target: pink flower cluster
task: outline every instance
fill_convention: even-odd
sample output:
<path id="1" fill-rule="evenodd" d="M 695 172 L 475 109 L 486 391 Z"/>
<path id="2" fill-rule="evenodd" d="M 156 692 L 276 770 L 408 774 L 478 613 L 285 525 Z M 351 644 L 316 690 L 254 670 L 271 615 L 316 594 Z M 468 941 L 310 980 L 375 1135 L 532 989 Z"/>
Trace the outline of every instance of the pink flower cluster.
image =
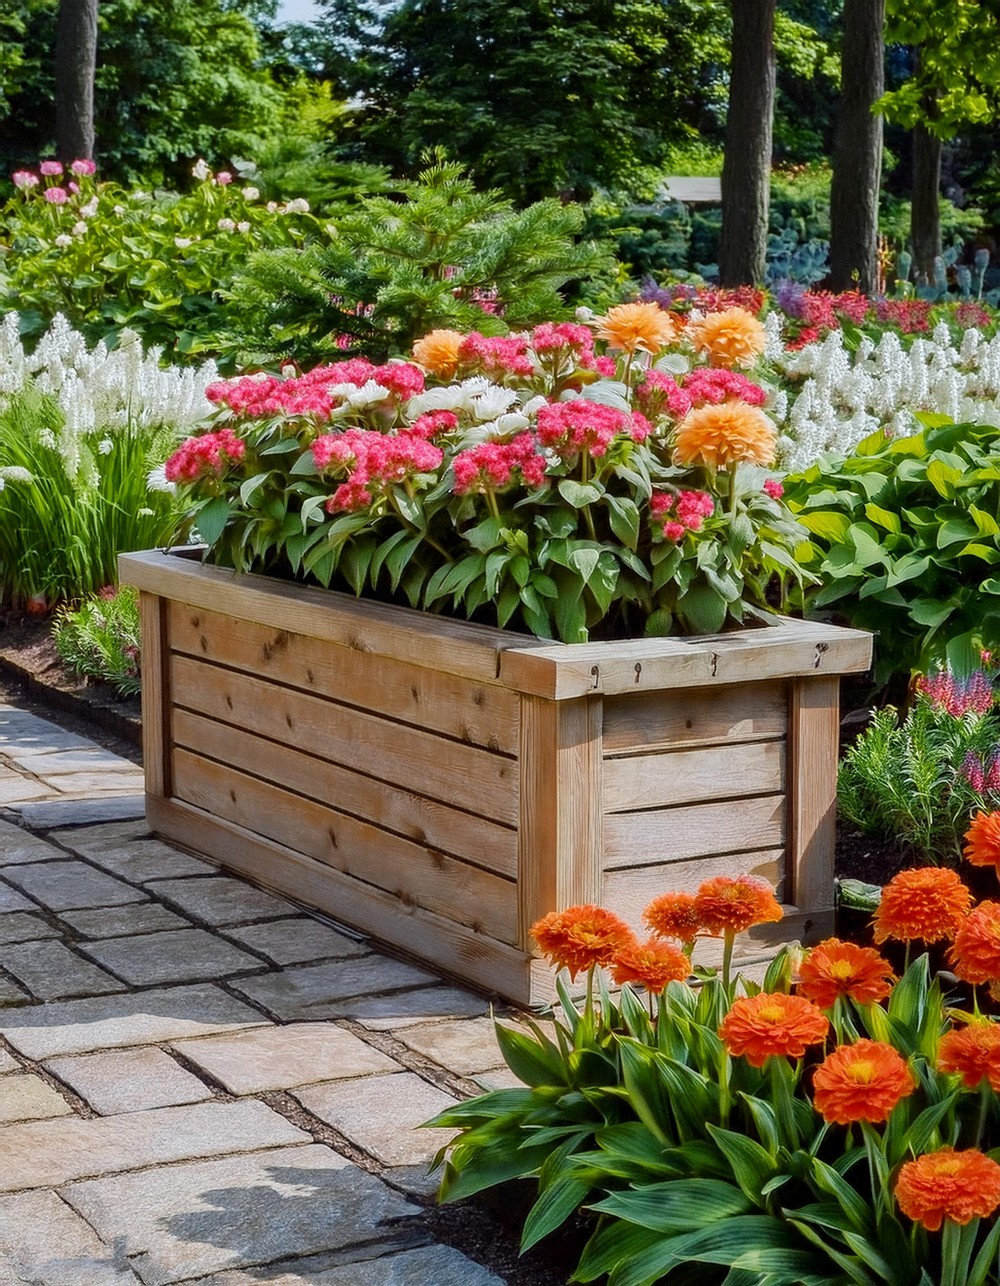
<path id="1" fill-rule="evenodd" d="M 876 311 L 878 320 L 895 324 L 905 333 L 927 332 L 930 328 L 930 313 L 932 306 L 931 301 L 916 299 L 903 299 L 893 300 L 881 299 L 876 301 Z"/>
<path id="2" fill-rule="evenodd" d="M 39 186 L 39 176 L 30 170 L 17 170 L 12 173 L 11 179 L 16 189 L 23 191 Z M 76 176 L 92 176 L 96 171 L 96 164 L 91 159 L 84 158 L 73 161 L 68 168 Z M 64 168 L 61 162 L 54 160 L 46 160 L 39 163 L 39 173 L 46 178 L 54 178 L 64 175 Z M 68 197 L 62 188 L 50 188 L 45 193 L 46 199 L 55 204 L 63 204 Z M 62 197 L 49 197 L 49 191 L 63 193 Z M 69 183 L 69 189 L 75 192 L 80 190 L 75 183 Z"/>
<path id="3" fill-rule="evenodd" d="M 970 713 L 984 714 L 992 709 L 994 702 L 992 683 L 984 670 L 978 668 L 966 678 L 958 678 L 947 670 L 922 677 L 917 684 L 918 691 L 927 697 L 934 707 L 956 718 L 961 718 Z"/>
<path id="4" fill-rule="evenodd" d="M 531 346 L 536 354 L 555 352 L 565 353 L 572 352 L 576 361 L 591 358 L 593 353 L 593 333 L 589 327 L 573 323 L 553 323 L 547 322 L 534 327 L 531 338 Z"/>
<path id="5" fill-rule="evenodd" d="M 230 430 L 226 428 L 187 439 L 167 461 L 164 467 L 165 476 L 169 482 L 191 483 L 202 477 L 213 475 L 220 478 L 229 465 L 241 461 L 245 453 L 245 443 Z"/>
<path id="6" fill-rule="evenodd" d="M 995 748 L 987 757 L 985 762 L 972 750 L 968 751 L 959 769 L 961 775 L 977 793 L 982 794 L 987 792 L 1000 793 L 1000 748 Z"/>
<path id="7" fill-rule="evenodd" d="M 715 502 L 706 491 L 681 491 L 677 493 L 663 492 L 653 492 L 649 504 L 651 516 L 661 523 L 664 539 L 677 542 L 689 531 L 696 532 L 702 528 L 704 519 L 714 514 Z"/>
<path id="8" fill-rule="evenodd" d="M 63 187 L 50 187 L 45 189 L 44 194 L 44 198 L 49 204 L 58 205 L 63 205 L 67 203 L 69 199 L 69 193 Z"/>
<path id="9" fill-rule="evenodd" d="M 453 431 L 458 425 L 458 417 L 451 411 L 439 410 L 425 413 L 417 418 L 409 427 L 407 432 L 415 436 L 429 439 Z"/>
<path id="10" fill-rule="evenodd" d="M 766 391 L 739 372 L 715 367 L 698 367 L 685 376 L 683 383 L 683 391 L 690 399 L 693 406 L 708 404 L 718 405 L 727 400 L 739 400 L 758 407 L 763 406 L 767 399 Z"/>
<path id="11" fill-rule="evenodd" d="M 836 293 L 821 291 L 805 291 L 798 304 L 799 317 L 809 326 L 831 329 L 838 327 L 840 319 L 845 318 L 859 324 L 865 320 L 870 307 L 870 301 L 865 295 L 857 291 L 847 291 Z"/>
<path id="12" fill-rule="evenodd" d="M 766 495 L 772 499 L 777 500 L 782 498 L 784 494 L 784 486 L 778 479 L 769 478 L 764 481 L 762 489 Z"/>
<path id="13" fill-rule="evenodd" d="M 666 412 L 676 419 L 682 419 L 692 408 L 692 399 L 689 393 L 681 387 L 673 377 L 662 371 L 651 369 L 646 372 L 644 382 L 636 389 L 636 403 L 644 414 L 654 419 Z"/>
<path id="14" fill-rule="evenodd" d="M 262 379 L 252 376 L 210 385 L 205 392 L 209 400 L 228 407 L 235 414 L 249 418 L 267 418 L 278 415 L 295 416 L 311 416 L 321 421 L 328 419 L 336 401 L 329 390 L 337 384 L 352 384 L 360 388 L 372 379 L 402 401 L 424 390 L 424 372 L 412 363 L 389 363 L 376 366 L 361 357 L 317 368 L 307 374 L 286 379 L 273 376 Z"/>
<path id="15" fill-rule="evenodd" d="M 410 477 L 437 469 L 443 461 L 443 451 L 422 437 L 407 432 L 391 435 L 369 430 L 350 429 L 342 433 L 322 435 L 312 443 L 312 453 L 317 469 L 321 472 L 337 466 L 347 469 L 348 476 L 326 503 L 327 512 L 352 511 L 368 507 L 374 499 L 372 486 L 379 490 Z"/>
<path id="16" fill-rule="evenodd" d="M 459 347 L 459 365 L 468 366 L 493 378 L 501 379 L 507 375 L 531 376 L 534 369 L 527 352 L 529 340 L 524 337 L 487 337 L 477 332 L 472 332 L 465 336 Z"/>
<path id="17" fill-rule="evenodd" d="M 581 398 L 565 402 L 549 403 L 539 409 L 537 419 L 538 438 L 541 444 L 554 450 L 564 458 L 571 458 L 585 451 L 593 457 L 604 456 L 616 435 L 627 434 L 638 441 L 643 441 L 650 431 L 649 422 L 640 414 L 632 414 Z"/>
<path id="18" fill-rule="evenodd" d="M 546 461 L 536 450 L 536 445 L 531 434 L 526 432 L 517 435 L 509 442 L 489 442 L 478 445 L 456 455 L 453 464 L 455 494 L 464 494 L 470 491 L 496 490 L 510 484 L 515 471 L 519 473 L 525 484 L 530 487 L 540 487 L 544 481 Z"/>

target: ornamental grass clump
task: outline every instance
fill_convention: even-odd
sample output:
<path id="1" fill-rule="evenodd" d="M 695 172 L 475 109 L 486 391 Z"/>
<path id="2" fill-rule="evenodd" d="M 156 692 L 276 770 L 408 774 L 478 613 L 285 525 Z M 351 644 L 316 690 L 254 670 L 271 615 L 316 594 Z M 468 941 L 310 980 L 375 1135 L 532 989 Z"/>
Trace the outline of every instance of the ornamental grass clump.
<path id="1" fill-rule="evenodd" d="M 445 1111 L 428 1124 L 459 1131 L 437 1160 L 445 1165 L 440 1198 L 454 1201 L 515 1177 L 535 1184 L 538 1195 L 524 1222 L 522 1245 L 528 1249 L 580 1211 L 591 1232 L 570 1280 L 624 1286 L 968 1286 L 1000 1284 L 1000 1101 L 1000 1025 L 995 1016 L 1000 985 L 1000 901 L 978 903 L 952 869 L 902 872 L 887 886 L 875 925 L 877 939 L 906 958 L 899 978 L 890 959 L 874 948 L 831 938 L 810 949 L 783 947 L 759 985 L 732 973 L 732 944 L 740 934 L 772 921 L 781 910 L 769 887 L 751 878 L 706 880 L 696 893 L 664 893 L 647 907 L 642 919 L 653 935 L 642 943 L 617 915 L 596 906 L 573 907 L 547 915 L 532 929 L 542 955 L 572 977 L 586 974 L 584 999 L 573 999 L 565 972 L 556 979 L 560 1002 L 549 1023 L 530 1021 L 526 1031 L 497 1025 L 499 1047 L 523 1088 L 494 1091 Z M 719 970 L 692 965 L 692 948 L 707 936 L 723 939 L 723 964 Z M 909 955 L 927 943 L 952 973 L 936 975 L 929 954 Z M 985 833 L 981 821 L 967 841 L 974 850 Z"/>
<path id="2" fill-rule="evenodd" d="M 544 323 L 525 333 L 497 336 L 438 329 L 421 336 L 408 359 L 380 363 L 353 357 L 300 374 L 250 375 L 208 388 L 217 416 L 166 463 L 166 477 L 180 488 L 213 562 L 243 570 L 292 577 L 572 642 L 594 638 L 714 632 L 767 618 L 788 584 L 805 580 L 795 553 L 804 534 L 784 506 L 781 484 L 770 473 L 776 433 L 765 411 L 766 392 L 746 372 L 762 352 L 758 322 L 730 307 L 718 329 L 667 313 L 654 304 L 630 304 L 584 323 Z"/>

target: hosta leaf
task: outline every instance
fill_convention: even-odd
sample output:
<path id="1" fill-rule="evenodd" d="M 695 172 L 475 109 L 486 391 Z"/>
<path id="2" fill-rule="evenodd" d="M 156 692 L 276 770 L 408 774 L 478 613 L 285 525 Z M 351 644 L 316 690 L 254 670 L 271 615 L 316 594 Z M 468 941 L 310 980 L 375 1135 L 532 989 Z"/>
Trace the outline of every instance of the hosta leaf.
<path id="1" fill-rule="evenodd" d="M 591 1208 L 652 1230 L 672 1234 L 706 1226 L 718 1220 L 748 1211 L 751 1207 L 745 1195 L 732 1185 L 709 1179 L 694 1178 L 669 1180 L 622 1192 L 615 1193 L 594 1204 Z"/>

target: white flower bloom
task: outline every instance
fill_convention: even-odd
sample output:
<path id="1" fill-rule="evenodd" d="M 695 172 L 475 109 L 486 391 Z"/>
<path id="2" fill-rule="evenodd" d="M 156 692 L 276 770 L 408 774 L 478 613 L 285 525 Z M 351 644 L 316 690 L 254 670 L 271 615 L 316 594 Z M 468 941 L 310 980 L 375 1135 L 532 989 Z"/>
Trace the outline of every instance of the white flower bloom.
<path id="1" fill-rule="evenodd" d="M 296 198 L 287 202 L 283 208 L 282 212 L 286 214 L 300 214 L 309 213 L 311 208 L 309 202 L 304 198 Z"/>
<path id="2" fill-rule="evenodd" d="M 81 236 L 86 234 L 88 230 L 88 224 L 83 220 L 78 220 L 73 226 L 71 231 L 74 236 Z"/>
<path id="3" fill-rule="evenodd" d="M 4 466 L 0 468 L 0 484 L 4 484 L 8 482 L 27 484 L 31 484 L 34 480 L 34 475 L 26 468 L 19 466 Z"/>
<path id="4" fill-rule="evenodd" d="M 193 238 L 174 236 L 174 245 L 179 249 L 187 249 L 193 242 Z"/>
<path id="5" fill-rule="evenodd" d="M 246 186 L 241 191 L 243 198 L 248 201 L 254 201 L 258 199 L 260 195 L 260 192 L 258 188 L 253 186 Z"/>
<path id="6" fill-rule="evenodd" d="M 137 202 L 144 203 L 152 199 L 150 193 L 142 190 L 137 190 L 132 193 L 132 199 Z"/>
<path id="7" fill-rule="evenodd" d="M 473 398 L 470 409 L 474 418 L 479 421 L 492 420 L 507 411 L 518 400 L 516 391 L 497 385 L 491 385 L 488 389 Z"/>
<path id="8" fill-rule="evenodd" d="M 71 246 L 73 243 L 73 238 L 67 234 L 59 234 L 54 240 L 55 247 L 64 248 Z"/>
<path id="9" fill-rule="evenodd" d="M 102 455 L 107 455 L 111 453 L 113 449 L 113 443 L 110 437 L 103 437 L 98 445 L 98 452 Z"/>
<path id="10" fill-rule="evenodd" d="M 373 379 L 369 379 L 362 387 L 351 384 L 332 385 L 328 391 L 332 396 L 340 399 L 344 405 L 353 409 L 361 409 L 384 401 L 390 397 L 390 390 Z"/>
<path id="11" fill-rule="evenodd" d="M 113 208 L 114 215 L 121 216 L 126 213 L 126 208 L 120 204 L 116 204 Z"/>
<path id="12" fill-rule="evenodd" d="M 274 201 L 269 201 L 266 205 L 266 212 L 274 214 L 278 209 L 278 203 Z"/>
<path id="13" fill-rule="evenodd" d="M 199 158 L 196 162 L 191 171 L 193 176 L 200 181 L 203 181 L 209 177 L 212 172 L 206 162 L 203 158 Z"/>
<path id="14" fill-rule="evenodd" d="M 88 202 L 81 207 L 79 212 L 81 217 L 89 219 L 93 217 L 97 212 L 99 205 L 99 199 L 97 195 L 93 195 Z"/>
<path id="15" fill-rule="evenodd" d="M 236 224 L 236 229 L 239 233 L 244 234 L 248 233 L 250 231 L 251 225 L 249 221 L 241 221 Z"/>
<path id="16" fill-rule="evenodd" d="M 154 516 L 154 510 L 147 507 L 141 507 L 136 511 L 138 517 L 150 517 Z"/>
<path id="17" fill-rule="evenodd" d="M 151 492 L 160 492 L 170 494 L 174 494 L 176 490 L 175 484 L 167 480 L 164 466 L 160 465 L 151 470 L 147 476 L 146 482 L 147 490 Z"/>
<path id="18" fill-rule="evenodd" d="M 226 218 L 220 218 L 217 223 L 217 227 L 220 231 L 229 232 L 234 232 L 236 229 L 236 223 L 232 219 Z"/>

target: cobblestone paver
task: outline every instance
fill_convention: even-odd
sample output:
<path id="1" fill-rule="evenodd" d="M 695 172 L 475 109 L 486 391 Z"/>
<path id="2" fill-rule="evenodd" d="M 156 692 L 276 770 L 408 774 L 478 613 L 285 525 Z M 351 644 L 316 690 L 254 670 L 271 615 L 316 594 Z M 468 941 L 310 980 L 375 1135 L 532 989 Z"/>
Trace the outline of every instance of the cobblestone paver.
<path id="1" fill-rule="evenodd" d="M 511 1084 L 492 1033 L 487 1000 L 377 950 L 369 943 L 154 837 L 145 825 L 140 768 L 32 713 L 0 704 L 0 1226 L 0 1285 L 69 1286 L 252 1286 L 505 1286 L 501 1279 L 451 1246 L 436 1244 L 421 1214 L 436 1187 L 426 1165 L 449 1135 L 417 1126 L 482 1083 Z"/>

